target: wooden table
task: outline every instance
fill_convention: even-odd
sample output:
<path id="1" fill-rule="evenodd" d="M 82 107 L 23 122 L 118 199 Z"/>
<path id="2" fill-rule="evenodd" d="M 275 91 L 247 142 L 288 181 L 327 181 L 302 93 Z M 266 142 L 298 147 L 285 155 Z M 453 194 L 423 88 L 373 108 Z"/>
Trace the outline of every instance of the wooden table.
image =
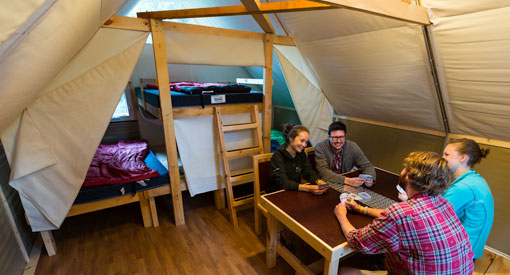
<path id="1" fill-rule="evenodd" d="M 324 274 L 337 274 L 339 259 L 353 252 L 347 243 L 340 226 L 333 212 L 335 205 L 339 203 L 340 192 L 330 188 L 325 195 L 317 196 L 306 192 L 290 191 L 281 191 L 265 195 L 261 199 L 261 203 L 268 211 L 267 219 L 268 225 L 266 259 L 268 268 L 275 267 L 277 254 L 281 255 L 299 274 L 314 274 L 285 247 L 279 241 L 279 223 L 283 224 L 297 235 L 318 252 L 325 258 Z M 377 174 L 377 183 L 370 189 L 392 199 L 398 201 L 397 192 L 395 186 L 398 182 L 398 175 L 376 168 Z M 363 227 L 371 222 L 373 218 L 355 213 L 348 213 L 349 221 L 357 228 Z M 357 176 L 358 172 L 348 173 L 347 176 Z"/>

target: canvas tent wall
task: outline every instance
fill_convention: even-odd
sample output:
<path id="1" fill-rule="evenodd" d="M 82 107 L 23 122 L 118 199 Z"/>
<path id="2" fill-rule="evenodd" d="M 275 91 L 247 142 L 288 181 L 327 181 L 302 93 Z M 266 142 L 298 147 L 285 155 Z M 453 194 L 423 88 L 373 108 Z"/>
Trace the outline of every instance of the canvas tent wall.
<path id="1" fill-rule="evenodd" d="M 0 125 L 3 145 L 12 170 L 10 183 L 19 193 L 27 216 L 34 231 L 54 229 L 60 226 L 78 192 L 95 150 L 108 124 L 147 37 L 147 33 L 143 32 L 103 29 L 98 28 L 102 21 L 109 17 L 122 2 L 116 1 L 90 1 L 84 2 L 58 1 L 47 10 L 41 21 L 34 25 L 26 37 L 1 60 L 0 71 L 1 114 Z"/>

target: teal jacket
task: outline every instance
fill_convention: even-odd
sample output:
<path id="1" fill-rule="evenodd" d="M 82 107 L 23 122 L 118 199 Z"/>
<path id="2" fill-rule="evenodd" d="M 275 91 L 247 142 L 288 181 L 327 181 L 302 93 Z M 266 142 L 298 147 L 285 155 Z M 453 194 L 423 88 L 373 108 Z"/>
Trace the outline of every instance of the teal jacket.
<path id="1" fill-rule="evenodd" d="M 494 218 L 494 200 L 489 187 L 485 179 L 473 170 L 469 170 L 454 181 L 451 186 L 443 195 L 447 200 L 451 202 L 460 221 L 465 228 L 470 240 L 475 259 L 482 258 L 484 247 L 492 226 Z"/>

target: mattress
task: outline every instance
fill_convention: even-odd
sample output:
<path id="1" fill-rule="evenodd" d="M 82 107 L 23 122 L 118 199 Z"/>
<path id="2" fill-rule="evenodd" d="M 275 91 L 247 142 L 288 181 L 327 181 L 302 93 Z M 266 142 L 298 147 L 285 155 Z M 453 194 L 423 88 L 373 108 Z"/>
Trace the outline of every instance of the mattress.
<path id="1" fill-rule="evenodd" d="M 263 92 L 259 91 L 252 91 L 248 93 L 240 93 L 214 94 L 189 94 L 173 91 L 171 91 L 172 107 L 179 107 L 202 106 L 212 105 L 225 104 L 255 103 L 263 103 Z M 145 100 L 147 103 L 159 108 L 160 107 L 159 98 L 159 90 L 153 89 L 144 89 L 145 96 Z M 138 99 L 142 100 L 141 90 L 139 87 L 135 88 Z"/>
<path id="2" fill-rule="evenodd" d="M 160 176 L 144 180 L 144 186 L 138 182 L 134 182 L 104 186 L 96 187 L 80 191 L 73 204 L 81 204 L 101 200 L 120 196 L 130 194 L 135 194 L 138 192 L 158 187 L 169 183 L 169 178 L 167 169 L 161 164 L 152 151 L 150 151 L 144 161 L 149 168 L 159 171 Z"/>

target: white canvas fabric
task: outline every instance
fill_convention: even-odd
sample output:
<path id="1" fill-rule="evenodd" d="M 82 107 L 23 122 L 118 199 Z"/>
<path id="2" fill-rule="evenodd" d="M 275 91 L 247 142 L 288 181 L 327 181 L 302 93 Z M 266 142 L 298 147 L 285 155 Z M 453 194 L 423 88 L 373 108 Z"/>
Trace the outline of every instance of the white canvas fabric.
<path id="1" fill-rule="evenodd" d="M 508 23 L 510 16 L 510 7 L 508 7 L 449 17 L 438 18 L 436 24 L 432 29 L 434 40 L 439 51 L 442 63 L 442 70 L 446 79 L 447 89 L 445 100 L 452 133 L 509 141 L 510 137 L 510 100 L 508 94 L 510 90 L 510 34 Z"/>
<path id="2" fill-rule="evenodd" d="M 31 103 L 54 76 L 62 69 L 93 35 L 98 29 L 100 24 L 99 17 L 101 10 L 101 0 L 91 0 L 89 1 L 58 1 L 46 13 L 43 20 L 35 26 L 31 30 L 17 47 L 11 50 L 9 54 L 0 61 L 0 134 L 22 113 L 23 109 Z M 4 12 L 12 13 L 11 9 Z M 1 11 L 4 11 L 4 4 Z"/>
<path id="3" fill-rule="evenodd" d="M 405 26 L 401 27 L 345 36 L 324 40 L 309 42 L 298 45 L 303 55 L 307 57 L 320 77 L 319 82 L 325 94 L 338 114 L 377 121 L 413 126 L 442 131 L 443 128 L 439 106 L 431 74 L 421 27 L 413 27 Z"/>
<path id="4" fill-rule="evenodd" d="M 57 0 L 38 0 L 16 1 L 11 1 L 5 0 L 0 2 L 1 9 L 0 10 L 0 60 L 7 56 L 9 52 L 19 44 L 23 38 L 33 27 L 56 1 Z"/>
<path id="5" fill-rule="evenodd" d="M 3 7 L 0 11 L 0 44 L 6 40 L 18 30 L 21 25 L 25 23 L 30 16 L 40 7 L 44 4 L 45 0 L 29 0 L 25 1 L 2 1 L 0 4 Z"/>
<path id="6" fill-rule="evenodd" d="M 202 193 L 219 189 L 224 186 L 224 181 L 219 144 L 215 123 L 214 116 L 205 116 L 199 117 L 176 119 L 174 121 L 176 137 L 180 157 L 182 162 L 188 188 L 191 196 Z M 225 143 L 228 150 L 232 150 L 254 146 L 254 141 L 251 131 L 239 131 L 225 134 Z M 249 123 L 251 119 L 248 112 L 242 114 L 222 115 L 224 125 L 232 124 Z M 229 161 L 230 171 L 251 167 L 251 158 L 243 158 Z"/>
<path id="7" fill-rule="evenodd" d="M 310 65 L 320 87 L 336 112 L 341 115 L 377 121 L 418 127 L 440 131 L 444 130 L 438 101 L 434 86 L 422 31 L 421 27 L 395 20 L 349 10 L 331 10 L 282 15 L 282 21 L 295 39 L 300 52 Z M 331 23 L 325 22 L 332 19 Z"/>
<path id="8" fill-rule="evenodd" d="M 395 28 L 405 26 L 410 24 L 401 21 L 373 15 L 361 12 L 345 9 L 330 9 L 332 10 L 314 11 L 277 14 L 295 41 L 299 44 L 303 42 L 316 41 L 328 39 L 341 36 L 345 36 L 360 33 L 365 33 L 387 28 Z"/>
<path id="9" fill-rule="evenodd" d="M 422 6 L 429 8 L 429 17 L 431 21 L 435 24 L 437 23 L 436 20 L 442 17 L 446 17 L 459 15 L 473 13 L 510 6 L 510 1 L 506 0 L 486 0 L 482 1 L 474 0 L 450 0 L 446 1 L 442 0 L 421 0 Z"/>
<path id="10" fill-rule="evenodd" d="M 248 39 L 197 33 L 173 31 L 165 30 L 165 40 L 167 55 L 167 63 L 184 64 L 220 65 L 235 66 L 264 66 L 263 40 L 254 39 Z"/>
<path id="11" fill-rule="evenodd" d="M 332 120 L 332 111 L 328 101 L 320 89 L 306 63 L 302 58 L 297 48 L 289 46 L 275 46 L 277 56 L 279 60 L 297 112 L 302 124 L 310 130 L 310 140 L 313 145 L 327 137 L 327 129 Z"/>
<path id="12" fill-rule="evenodd" d="M 59 227 L 67 214 L 82 184 L 93 156 L 115 109 L 147 38 L 148 33 L 119 30 L 105 30 L 101 29 L 52 82 L 52 86 L 26 107 L 21 118 L 11 125 L 9 129 L 2 134 L 2 141 L 12 170 L 10 185 L 20 193 L 21 200 L 33 231 L 51 230 Z M 111 56 L 107 57 L 96 51 L 108 52 Z M 126 37 L 131 38 L 130 42 L 126 43 Z"/>

